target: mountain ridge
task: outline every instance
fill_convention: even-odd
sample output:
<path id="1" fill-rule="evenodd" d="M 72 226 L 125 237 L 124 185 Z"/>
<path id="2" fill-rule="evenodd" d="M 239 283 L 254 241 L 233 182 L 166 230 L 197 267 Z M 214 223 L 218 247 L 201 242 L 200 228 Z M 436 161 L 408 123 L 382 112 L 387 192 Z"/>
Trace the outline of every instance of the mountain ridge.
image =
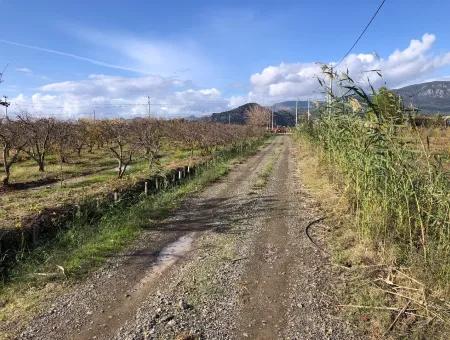
<path id="1" fill-rule="evenodd" d="M 450 81 L 430 81 L 432 82 L 419 83 L 391 90 L 401 96 L 405 105 L 408 106 L 413 106 L 419 109 L 419 112 L 430 114 L 446 114 L 450 113 Z"/>

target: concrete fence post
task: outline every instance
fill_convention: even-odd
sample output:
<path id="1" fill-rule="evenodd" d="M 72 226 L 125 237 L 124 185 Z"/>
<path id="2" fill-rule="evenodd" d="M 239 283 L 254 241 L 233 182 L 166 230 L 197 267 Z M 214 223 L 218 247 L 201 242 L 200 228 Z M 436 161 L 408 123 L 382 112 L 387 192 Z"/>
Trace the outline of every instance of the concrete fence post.
<path id="1" fill-rule="evenodd" d="M 114 192 L 114 202 L 117 202 L 118 200 L 118 193 L 116 192 Z"/>
<path id="2" fill-rule="evenodd" d="M 144 191 L 145 195 L 148 195 L 148 183 L 149 182 L 145 181 L 144 186 Z"/>
<path id="3" fill-rule="evenodd" d="M 155 186 L 157 192 L 159 189 L 158 177 L 156 177 L 155 180 Z"/>

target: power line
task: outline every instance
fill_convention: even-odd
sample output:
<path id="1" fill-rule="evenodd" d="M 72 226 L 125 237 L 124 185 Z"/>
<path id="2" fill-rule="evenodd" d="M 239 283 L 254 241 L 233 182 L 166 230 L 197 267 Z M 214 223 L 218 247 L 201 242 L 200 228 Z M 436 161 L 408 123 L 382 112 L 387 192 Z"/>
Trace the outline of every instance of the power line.
<path id="1" fill-rule="evenodd" d="M 382 0 L 382 1 L 368 23 L 363 30 L 354 43 L 344 56 L 335 67 L 336 68 L 340 65 L 347 56 L 351 53 L 355 46 L 356 46 L 363 36 L 378 14 L 383 6 L 385 4 L 386 0 Z"/>
<path id="2" fill-rule="evenodd" d="M 10 64 L 6 64 L 6 65 L 3 70 L 4 71 L 0 72 L 0 83 L 4 82 L 3 81 L 3 77 L 5 72 L 9 65 Z"/>

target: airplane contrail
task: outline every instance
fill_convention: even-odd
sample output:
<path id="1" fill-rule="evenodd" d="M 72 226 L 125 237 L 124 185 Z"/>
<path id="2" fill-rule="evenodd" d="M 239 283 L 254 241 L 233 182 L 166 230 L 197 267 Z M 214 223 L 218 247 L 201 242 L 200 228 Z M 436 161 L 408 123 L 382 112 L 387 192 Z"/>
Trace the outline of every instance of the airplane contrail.
<path id="1" fill-rule="evenodd" d="M 67 57 L 78 60 L 87 62 L 92 64 L 109 68 L 122 70 L 129 71 L 137 73 L 147 74 L 141 70 L 136 69 L 118 65 L 108 63 L 94 59 L 74 54 L 62 51 L 47 48 L 31 45 L 21 43 L 4 39 L 0 39 L 0 43 L 26 48 L 53 54 Z"/>

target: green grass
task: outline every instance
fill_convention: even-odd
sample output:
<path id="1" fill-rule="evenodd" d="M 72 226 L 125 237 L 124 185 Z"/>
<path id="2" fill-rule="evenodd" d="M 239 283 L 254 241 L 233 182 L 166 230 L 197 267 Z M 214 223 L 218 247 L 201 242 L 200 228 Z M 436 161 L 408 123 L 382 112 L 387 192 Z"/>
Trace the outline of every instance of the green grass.
<path id="1" fill-rule="evenodd" d="M 47 159 L 46 173 L 39 173 L 35 164 L 30 160 L 26 159 L 13 166 L 11 179 L 12 183 L 23 183 L 47 179 L 54 179 L 54 182 L 31 189 L 8 192 L 0 195 L 0 228 L 20 227 L 22 219 L 30 214 L 37 213 L 43 209 L 66 204 L 76 203 L 90 197 L 96 197 L 128 187 L 137 181 L 148 177 L 161 170 L 165 170 L 189 164 L 190 152 L 177 146 L 166 145 L 162 150 L 162 156 L 159 167 L 149 170 L 146 160 L 141 159 L 135 160 L 128 168 L 125 176 L 122 180 L 117 180 L 117 162 L 103 149 L 94 149 L 93 153 L 83 152 L 81 158 L 73 155 L 67 160 L 70 161 L 62 166 L 63 186 L 59 181 L 61 177 L 59 162 L 54 155 L 49 155 Z M 199 150 L 194 150 L 193 163 L 202 161 L 206 157 L 201 155 Z M 0 167 L 0 178 L 2 175 L 2 167 Z"/>
<path id="2" fill-rule="evenodd" d="M 278 152 L 275 152 L 274 155 L 269 160 L 262 170 L 258 174 L 257 180 L 253 186 L 254 189 L 260 189 L 264 188 L 267 184 L 270 177 L 272 173 L 274 165 L 276 161 Z"/>

